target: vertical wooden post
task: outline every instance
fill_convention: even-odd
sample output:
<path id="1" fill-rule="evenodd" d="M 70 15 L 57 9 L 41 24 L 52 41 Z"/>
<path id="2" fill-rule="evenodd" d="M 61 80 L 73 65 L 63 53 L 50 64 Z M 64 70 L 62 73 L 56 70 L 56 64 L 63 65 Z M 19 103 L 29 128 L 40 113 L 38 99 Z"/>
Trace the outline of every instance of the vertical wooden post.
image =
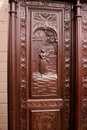
<path id="1" fill-rule="evenodd" d="M 81 73 L 82 63 L 81 65 L 82 61 L 82 49 L 81 45 L 82 47 L 81 43 L 82 45 L 81 38 L 81 31 L 82 33 L 81 28 L 81 7 L 80 0 L 77 0 L 75 7 L 75 29 L 76 35 L 75 33 L 76 45 L 76 93 L 75 108 L 76 111 L 75 114 L 76 112 L 75 116 L 76 114 L 75 119 L 75 123 L 76 127 L 75 125 L 75 130 L 81 130 Z"/>
<path id="2" fill-rule="evenodd" d="M 8 122 L 9 126 L 8 127 L 9 130 L 15 130 L 16 128 L 15 123 L 16 125 L 15 121 L 16 123 L 16 117 L 15 119 L 16 113 L 15 114 L 16 110 L 15 112 L 16 106 L 15 108 L 16 104 L 16 96 L 15 98 L 16 92 L 16 63 L 15 50 L 15 46 L 16 40 L 15 42 L 16 38 L 16 30 L 15 32 L 16 28 L 16 2 L 17 1 L 13 0 L 11 1 L 10 2 L 10 10 L 9 15 L 10 13 L 9 20 L 9 40 L 8 47 L 9 45 L 8 50 L 8 108 L 9 110 L 8 115 L 9 113 Z"/>

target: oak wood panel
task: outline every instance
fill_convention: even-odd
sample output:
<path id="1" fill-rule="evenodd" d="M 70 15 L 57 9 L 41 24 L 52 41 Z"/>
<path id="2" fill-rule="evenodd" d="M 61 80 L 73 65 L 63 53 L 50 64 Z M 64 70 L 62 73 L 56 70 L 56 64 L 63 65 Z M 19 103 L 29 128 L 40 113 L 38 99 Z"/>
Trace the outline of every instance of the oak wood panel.
<path id="1" fill-rule="evenodd" d="M 26 31 L 29 27 L 30 31 L 28 32 L 27 30 L 27 44 L 29 48 L 29 50 L 27 47 L 27 53 L 28 51 L 27 59 L 30 55 L 31 59 L 31 60 L 27 62 L 30 69 L 29 73 L 28 71 L 28 76 L 29 76 L 27 81 L 29 81 L 28 84 L 30 86 L 31 86 L 28 90 L 29 91 L 28 96 L 29 94 L 29 98 L 38 98 L 37 96 L 33 97 L 32 93 L 32 82 L 31 84 L 32 78 L 32 72 L 36 70 L 31 68 L 33 67 L 32 65 L 33 53 L 33 48 L 34 44 L 33 41 L 35 41 L 35 35 L 33 38 L 33 32 L 35 32 L 38 40 L 42 40 L 40 39 L 38 39 L 38 34 L 41 35 L 45 34 L 44 31 L 48 31 L 52 33 L 53 33 L 54 37 L 56 37 L 57 33 L 56 35 L 55 30 L 58 28 L 50 27 L 50 20 L 48 25 L 47 23 L 49 21 L 47 21 L 43 23 L 43 19 L 45 19 L 47 17 L 51 19 L 51 15 L 55 18 L 57 10 L 59 11 L 57 12 L 63 12 L 64 8 L 66 9 L 66 13 L 64 10 L 64 17 L 63 18 L 65 18 L 64 24 L 65 27 L 63 28 L 63 23 L 62 26 L 59 26 L 60 29 L 58 30 L 61 30 L 56 33 L 63 31 L 62 32 L 62 36 L 58 36 L 58 51 L 59 57 L 58 62 L 59 60 L 58 64 L 62 64 L 58 67 L 58 75 L 63 74 L 63 73 L 67 73 L 67 76 L 65 80 L 65 84 L 61 84 L 63 82 L 61 81 L 58 85 L 59 88 L 63 87 L 63 85 L 65 85 L 65 91 L 67 91 L 63 94 L 66 94 L 64 95 L 60 93 L 59 94 L 58 96 L 60 97 L 60 96 L 65 98 L 64 103 L 64 107 L 63 114 L 61 114 L 65 117 L 63 119 L 64 121 L 62 123 L 64 122 L 64 124 L 66 119 L 67 119 L 67 123 L 62 125 L 63 129 L 67 128 L 67 130 L 70 126 L 69 125 L 69 121 L 68 119 L 70 115 L 69 116 L 70 112 L 66 110 L 70 109 L 68 103 L 69 105 L 69 100 L 70 96 L 68 97 L 70 89 L 68 88 L 70 83 L 70 65 L 70 59 L 67 57 L 70 56 L 69 50 L 68 52 L 66 51 L 70 49 L 70 31 L 69 32 L 68 27 L 70 27 L 70 10 L 68 13 L 68 11 L 70 8 L 71 7 L 67 5 L 69 4 L 59 3 L 58 4 L 52 3 L 36 2 L 29 2 L 25 3 L 21 3 L 22 7 L 21 8 L 23 12 L 25 9 L 24 7 L 29 7 L 27 8 L 26 8 L 27 14 L 26 13 L 28 22 L 27 24 L 27 28 Z M 38 80 L 39 84 L 35 83 L 37 84 L 35 85 L 39 85 L 41 80 L 42 77 L 45 80 L 43 77 L 43 75 L 46 79 L 46 73 L 44 76 L 44 72 L 40 72 L 40 77 L 37 78 L 41 78 Z M 33 20 L 35 15 L 36 24 L 37 23 L 38 25 L 38 16 L 39 18 L 39 26 L 37 26 L 33 25 Z M 43 96 L 43 92 L 39 97 L 41 98 L 45 97 L 46 99 L 46 95 L 49 96 L 51 98 L 53 98 L 53 96 L 48 94 L 44 95 Z M 36 59 L 40 58 L 39 56 L 40 52 L 40 49 L 38 54 L 37 56 L 37 53 L 34 54 L 34 56 L 35 54 L 34 59 L 36 55 L 37 57 Z M 59 20 L 61 18 L 61 14 L 63 16 L 63 13 L 59 13 L 59 15 L 57 13 L 57 16 L 59 16 Z M 65 66 L 64 70 L 61 69 L 60 66 L 63 65 L 63 62 Z M 33 26 L 35 26 L 36 31 L 38 31 L 38 33 L 32 30 Z M 64 61 L 62 57 L 63 55 L 62 50 L 64 49 Z M 63 39 L 64 35 L 65 35 L 65 40 L 63 41 L 60 40 Z M 58 81 L 61 76 L 64 78 L 63 75 L 59 76 L 58 77 Z M 49 8 L 48 13 L 44 12 Z M 36 52 L 39 50 L 37 48 L 34 52 Z M 37 5 L 40 7 L 33 7 Z M 31 12 L 29 13 L 28 14 L 28 9 Z M 48 28 L 46 27 L 44 27 L 44 25 L 48 26 Z M 41 45 L 41 46 L 47 44 L 45 43 Z M 64 34 L 63 30 L 64 29 L 65 33 L 66 34 Z M 24 25 L 23 24 L 23 29 L 24 29 Z M 67 115 L 66 116 L 66 111 L 67 111 Z M 69 26 L 67 26 L 68 24 L 69 22 Z M 34 45 L 36 46 L 38 45 L 36 44 Z M 21 30 L 24 31 L 25 33 L 25 30 Z M 60 32 L 58 35 L 61 34 Z M 53 9 L 50 8 L 53 7 Z M 58 7 L 59 9 L 59 10 L 57 9 Z M 21 13 L 24 14 L 24 12 Z M 62 73 L 60 71 L 62 70 Z M 37 91 L 36 94 L 38 94 Z M 68 98 L 68 100 L 65 99 Z M 45 6 L 45 11 L 44 9 Z M 35 12 L 33 11 L 36 10 Z M 43 18 L 42 20 L 40 19 Z M 64 44 L 65 41 L 65 46 Z M 41 49 L 40 47 L 38 48 Z M 24 91 L 23 89 L 23 91 L 22 94 Z M 41 94 L 41 89 L 40 92 Z M 52 14 L 53 12 L 53 16 Z M 45 38 L 43 39 L 45 40 Z M 43 41 L 45 42 L 47 41 Z M 48 40 L 47 42 L 49 42 Z M 36 41 L 35 43 L 37 43 Z M 64 46 L 65 48 L 63 48 Z M 61 56 L 61 60 L 60 58 Z M 69 61 L 69 65 L 68 63 Z M 48 90 L 50 90 L 49 88 Z M 43 8 L 40 8 L 41 7 Z M 34 22 L 35 24 L 35 21 Z M 51 29 L 52 28 L 54 29 Z M 41 44 L 41 41 L 40 42 Z M 37 74 L 36 76 L 37 77 Z"/>
<path id="2" fill-rule="evenodd" d="M 54 129 L 58 130 L 62 129 L 63 130 L 67 129 L 65 130 L 71 129 L 70 122 L 70 94 L 71 96 L 70 90 L 72 86 L 71 81 L 71 43 L 71 4 L 66 2 L 57 2 L 29 1 L 25 2 L 21 1 L 22 2 L 18 2 L 17 7 L 16 5 L 17 13 L 15 19 L 17 19 L 16 32 L 15 40 L 16 50 L 16 63 L 17 69 L 16 67 L 17 75 L 15 74 L 14 73 L 15 81 L 17 81 L 17 87 L 13 87 L 17 90 L 16 91 L 13 96 L 15 97 L 16 94 L 17 103 L 16 112 L 14 125 L 15 123 L 16 125 L 14 128 L 12 123 L 11 126 L 12 129 L 29 130 L 36 129 L 33 123 L 35 122 L 35 126 L 37 121 L 41 120 L 40 125 L 37 125 L 37 129 L 41 129 L 40 127 L 41 123 L 43 125 L 43 120 L 48 120 L 51 122 L 53 122 L 51 118 L 55 118 L 54 122 L 55 120 L 56 121 L 58 125 L 55 129 L 56 123 L 52 123 L 48 124 L 50 125 L 50 129 L 54 130 Z M 47 124 L 44 124 L 44 129 L 48 127 Z M 44 60 L 43 60 L 42 54 L 46 55 Z M 39 120 L 38 120 L 37 117 L 35 121 L 34 116 L 38 116 Z M 30 104 L 34 104 L 36 106 L 30 106 Z M 43 106 L 45 107 L 40 106 L 42 101 Z M 43 119 L 40 115 L 44 115 Z M 63 108 L 60 110 L 61 106 Z M 15 103 L 16 106 L 16 100 L 14 103 Z M 32 123 L 31 121 L 32 118 Z"/>

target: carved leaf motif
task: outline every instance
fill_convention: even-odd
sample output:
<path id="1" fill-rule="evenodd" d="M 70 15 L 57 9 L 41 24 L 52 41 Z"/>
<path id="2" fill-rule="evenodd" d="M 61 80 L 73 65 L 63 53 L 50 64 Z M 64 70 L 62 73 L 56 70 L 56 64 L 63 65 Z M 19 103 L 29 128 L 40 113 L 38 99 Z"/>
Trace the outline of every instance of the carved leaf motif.
<path id="1" fill-rule="evenodd" d="M 26 30 L 26 25 L 25 20 L 26 22 L 25 15 L 25 7 L 21 6 L 20 13 L 20 20 L 21 28 L 20 37 L 21 35 L 20 39 L 21 37 L 20 42 L 21 40 L 20 47 L 20 130 L 23 129 L 27 129 L 27 115 L 26 106 L 27 108 L 26 103 L 26 97 L 27 99 L 26 94 L 26 38 L 25 34 Z"/>
<path id="2" fill-rule="evenodd" d="M 65 36 L 64 49 L 64 88 L 63 97 L 64 101 L 63 114 L 62 113 L 63 117 L 63 124 L 62 128 L 63 130 L 68 129 L 70 129 L 69 121 L 70 115 L 70 49 L 71 39 L 70 41 L 71 37 L 70 39 L 71 35 L 70 37 L 71 33 L 70 27 L 71 25 L 71 16 L 70 12 L 71 8 L 69 4 L 67 4 L 65 5 L 64 16 L 65 14 L 64 23 L 64 36 L 65 34 L 64 38 Z"/>
<path id="3" fill-rule="evenodd" d="M 38 7 L 36 6 L 43 8 L 47 7 L 51 8 L 55 8 L 56 9 L 60 8 L 64 9 L 64 34 L 65 38 L 64 45 L 64 79 L 64 89 L 63 96 L 64 100 L 63 115 L 62 114 L 63 122 L 63 127 L 62 125 L 63 130 L 68 129 L 69 129 L 70 109 L 70 77 L 70 69 L 69 64 L 70 64 L 69 60 L 66 60 L 65 57 L 67 57 L 67 53 L 70 58 L 70 23 L 71 23 L 70 18 L 70 5 L 63 3 L 59 2 L 57 3 L 53 2 L 53 3 L 46 2 L 32 1 L 28 1 L 26 0 L 25 2 L 21 2 L 21 13 L 20 17 L 21 21 L 21 35 L 20 52 L 20 93 L 21 91 L 20 96 L 21 98 L 20 103 L 20 130 L 22 129 L 25 130 L 27 129 L 27 122 L 26 118 L 27 112 L 26 107 L 27 109 L 26 102 L 26 98 L 27 100 L 26 94 L 27 96 L 26 88 L 27 90 L 26 81 L 26 33 L 25 35 L 26 29 L 26 25 L 25 20 L 26 22 L 25 15 L 25 10 L 26 6 L 36 7 L 34 8 Z M 47 16 L 49 13 L 45 14 L 40 16 L 40 26 L 39 26 L 36 22 L 34 24 L 35 30 L 39 27 L 48 26 L 49 28 L 52 27 L 53 27 L 55 31 L 56 33 L 57 26 L 55 25 L 57 25 L 56 21 L 57 15 L 55 15 L 55 13 L 49 15 L 49 24 L 48 21 Z M 54 123 L 53 128 L 51 126 L 53 125 L 49 125 L 51 129 L 52 130 L 58 130 L 58 117 L 56 112 L 48 112 L 44 114 L 42 113 L 33 114 L 33 123 L 34 121 L 33 128 L 34 130 L 38 130 L 37 125 L 37 123 L 42 116 L 47 116 L 53 118 Z M 43 25 L 43 20 L 46 20 L 45 25 Z M 66 61 L 68 64 L 67 68 L 66 66 Z M 67 36 L 66 36 L 68 32 L 69 35 Z M 51 19 L 50 17 L 51 15 L 52 17 Z M 21 117 L 21 115 L 22 115 L 24 116 Z M 42 21 L 41 19 L 42 17 Z M 37 26 L 35 25 L 37 24 Z M 23 30 L 23 34 L 22 32 Z M 35 123 L 36 121 L 36 125 Z M 54 27 L 53 26 L 54 24 Z"/>
<path id="4" fill-rule="evenodd" d="M 86 12 L 87 10 L 87 4 L 83 4 L 82 6 L 82 10 Z"/>
<path id="5" fill-rule="evenodd" d="M 57 14 L 53 14 L 49 13 L 45 12 L 47 13 L 40 13 L 38 12 L 33 14 L 34 20 L 34 25 L 33 23 L 34 28 L 34 32 L 37 28 L 44 27 L 52 27 L 53 25 L 53 29 L 54 27 L 56 31 L 56 29 L 58 24 L 57 23 Z"/>
<path id="6" fill-rule="evenodd" d="M 82 106 L 81 115 L 81 130 L 86 130 L 87 128 L 87 4 L 82 4 L 82 103 L 81 108 Z"/>

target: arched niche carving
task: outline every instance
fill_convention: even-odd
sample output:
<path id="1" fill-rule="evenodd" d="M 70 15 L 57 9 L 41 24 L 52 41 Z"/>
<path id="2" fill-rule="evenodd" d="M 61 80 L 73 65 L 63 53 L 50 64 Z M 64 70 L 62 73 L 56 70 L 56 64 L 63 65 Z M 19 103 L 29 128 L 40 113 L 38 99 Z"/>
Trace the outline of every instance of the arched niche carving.
<path id="1" fill-rule="evenodd" d="M 48 92 L 50 84 L 51 86 L 53 85 L 53 88 L 56 89 L 57 87 L 57 65 L 58 43 L 57 33 L 51 28 L 46 27 L 42 27 L 37 29 L 36 29 L 33 34 L 33 42 L 32 47 L 33 53 L 32 51 L 33 55 L 33 90 L 35 89 L 35 94 L 38 94 L 39 96 L 39 93 L 35 88 L 39 88 L 40 91 L 40 89 L 40 87 L 38 87 L 40 83 L 42 84 L 41 87 L 41 91 L 42 89 L 43 91 L 42 93 L 40 92 L 40 94 L 44 95 L 44 93 L 47 95 L 49 95 L 51 92 L 49 92 Z M 42 86 L 44 86 L 46 87 L 47 85 L 45 84 L 49 84 L 48 85 L 47 89 L 48 88 L 47 90 L 43 87 L 43 90 L 42 88 Z M 54 86 L 53 83 L 53 81 L 54 82 Z M 52 92 L 52 94 L 53 92 L 52 90 Z M 55 91 L 56 93 L 56 90 Z"/>

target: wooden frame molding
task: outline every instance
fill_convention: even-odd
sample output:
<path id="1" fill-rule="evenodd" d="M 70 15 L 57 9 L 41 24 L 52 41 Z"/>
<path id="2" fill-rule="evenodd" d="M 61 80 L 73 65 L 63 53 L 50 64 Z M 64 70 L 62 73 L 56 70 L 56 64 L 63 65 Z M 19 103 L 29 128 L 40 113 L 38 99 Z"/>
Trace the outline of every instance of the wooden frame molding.
<path id="1" fill-rule="evenodd" d="M 76 0 L 71 3 L 71 0 L 67 0 L 61 3 L 61 2 L 56 6 L 55 2 L 50 0 L 50 4 L 43 1 L 39 2 L 39 6 L 36 0 L 34 4 L 34 2 L 25 0 L 22 3 L 22 0 L 9 0 L 10 5 L 9 20 L 9 34 L 8 57 L 8 116 L 9 114 L 8 121 L 9 124 L 8 129 L 11 130 L 32 130 L 33 126 L 29 128 L 29 119 L 27 119 L 27 116 L 32 115 L 32 118 L 35 122 L 34 116 L 37 117 L 37 116 L 41 118 L 40 113 L 42 114 L 45 108 L 45 115 L 46 115 L 48 111 L 48 115 L 54 114 L 55 116 L 54 117 L 57 122 L 56 112 L 58 115 L 58 119 L 60 119 L 60 115 L 63 122 L 62 127 L 58 126 L 64 130 L 68 130 L 70 126 L 70 130 L 83 130 L 87 128 L 87 126 L 83 127 L 82 124 L 82 111 L 83 111 L 81 106 L 82 104 L 82 78 L 86 79 L 85 78 L 81 76 L 84 75 L 82 71 L 87 74 L 85 70 L 82 70 L 82 60 L 84 57 L 83 51 L 82 49 L 82 35 L 84 35 L 85 29 L 86 27 L 82 29 L 82 24 L 86 23 L 82 23 L 83 15 L 81 12 L 82 11 L 82 7 L 85 7 L 86 9 L 83 9 L 83 12 L 87 11 L 87 10 L 86 6 L 81 3 L 86 1 L 84 0 Z M 57 30 L 58 33 L 63 32 L 61 34 L 61 35 L 58 34 L 58 38 L 61 37 L 58 44 L 59 44 L 60 49 L 57 55 L 62 57 L 61 59 L 59 56 L 60 62 L 59 64 L 57 59 L 57 63 L 60 67 L 59 71 L 57 72 L 60 72 L 61 66 L 63 66 L 61 72 L 59 76 L 60 81 L 59 83 L 60 89 L 57 88 L 59 95 L 54 97 L 54 95 L 49 96 L 51 95 L 49 93 L 48 97 L 45 96 L 47 95 L 42 95 L 37 96 L 37 90 L 35 95 L 34 96 L 31 92 L 32 88 L 28 88 L 34 83 L 31 83 L 33 71 L 31 69 L 30 71 L 33 62 L 32 58 L 28 60 L 29 56 L 34 57 L 30 55 L 34 52 L 30 50 L 35 46 L 30 44 L 33 44 L 33 40 L 31 40 L 31 36 L 33 36 L 33 23 L 37 20 L 37 26 L 39 22 L 40 24 L 40 20 L 39 20 L 35 18 L 39 16 L 38 14 L 42 15 L 41 18 L 47 17 L 46 13 L 42 14 L 45 12 L 45 8 L 49 13 L 49 15 L 53 13 L 53 15 L 58 16 L 59 14 L 59 17 L 57 17 L 61 20 L 57 23 L 63 25 L 63 26 L 59 27 L 59 31 Z M 63 123 L 65 123 L 65 125 L 63 128 Z M 43 29 L 42 25 L 41 24 L 41 29 Z M 70 2 L 68 4 L 65 2 Z M 63 107 L 62 109 L 63 105 L 65 105 L 64 108 Z M 54 111 L 55 108 L 57 112 Z M 61 21 L 62 21 L 64 22 L 62 24 Z M 35 120 L 38 122 L 38 119 Z M 85 44 L 85 40 L 84 42 L 83 44 Z M 69 119 L 70 117 L 70 121 L 68 121 Z M 51 97 L 50 99 L 47 98 Z M 30 31 L 28 29 L 29 27 Z M 72 9 L 70 8 L 73 7 Z M 52 114 L 51 112 L 52 109 Z"/>
<path id="2" fill-rule="evenodd" d="M 65 1 L 64 0 L 61 0 L 61 1 L 64 1 L 64 2 L 66 1 L 66 2 L 76 3 L 77 2 L 77 0 L 73 0 L 72 2 L 71 0 L 65 0 Z M 11 2 L 19 2 L 20 0 L 9 0 L 9 1 L 11 3 Z M 87 3 L 87 0 L 80 0 L 81 3 Z M 56 0 L 56 1 L 60 1 L 60 0 Z M 26 0 L 23 0 L 26 1 Z M 28 1 L 28 0 L 27 0 Z M 54 0 L 53 0 L 54 1 Z"/>

